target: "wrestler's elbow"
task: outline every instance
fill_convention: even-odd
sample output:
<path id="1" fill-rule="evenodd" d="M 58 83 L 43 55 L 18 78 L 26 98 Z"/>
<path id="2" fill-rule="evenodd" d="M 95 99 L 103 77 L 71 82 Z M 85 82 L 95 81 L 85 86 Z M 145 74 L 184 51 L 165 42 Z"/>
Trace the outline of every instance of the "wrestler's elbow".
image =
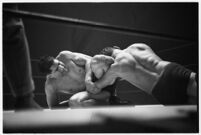
<path id="1" fill-rule="evenodd" d="M 60 59 L 61 59 L 71 55 L 72 53 L 72 52 L 65 50 L 66 51 L 61 51 L 57 57 L 55 58 Z"/>
<path id="2" fill-rule="evenodd" d="M 57 100 L 50 98 L 47 97 L 47 103 L 49 108 L 51 109 L 55 109 L 58 105 L 58 104 Z"/>
<path id="3" fill-rule="evenodd" d="M 47 80 L 45 86 L 45 90 L 46 98 L 48 106 L 50 109 L 55 108 L 55 107 L 58 103 L 58 100 L 56 95 L 56 91 L 53 86 L 54 85 L 49 84 L 52 82 L 48 82 L 51 80 Z"/>

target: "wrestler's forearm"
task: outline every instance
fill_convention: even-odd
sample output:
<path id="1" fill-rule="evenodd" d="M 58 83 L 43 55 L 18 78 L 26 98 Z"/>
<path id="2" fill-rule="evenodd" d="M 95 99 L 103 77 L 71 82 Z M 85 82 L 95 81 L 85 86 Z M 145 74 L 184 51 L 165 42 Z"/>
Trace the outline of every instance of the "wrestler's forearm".
<path id="1" fill-rule="evenodd" d="M 109 69 L 99 80 L 95 82 L 96 87 L 100 89 L 101 89 L 109 85 L 112 85 L 115 81 L 117 77 L 118 79 L 118 75 L 117 72 L 116 67 L 112 65 Z"/>
<path id="2" fill-rule="evenodd" d="M 58 56 L 57 55 L 56 59 L 60 60 L 64 58 L 69 59 L 74 59 L 75 55 L 76 54 L 74 54 L 70 51 L 63 51 L 61 52 L 60 52 Z"/>
<path id="3" fill-rule="evenodd" d="M 59 103 L 59 101 L 57 97 L 57 93 L 55 92 L 56 90 L 50 85 L 46 85 L 45 88 L 46 97 L 47 103 L 49 108 L 55 108 Z"/>
<path id="4" fill-rule="evenodd" d="M 79 56 L 86 59 L 91 59 L 92 57 L 88 55 L 80 53 L 72 52 L 75 54 L 73 55 Z"/>

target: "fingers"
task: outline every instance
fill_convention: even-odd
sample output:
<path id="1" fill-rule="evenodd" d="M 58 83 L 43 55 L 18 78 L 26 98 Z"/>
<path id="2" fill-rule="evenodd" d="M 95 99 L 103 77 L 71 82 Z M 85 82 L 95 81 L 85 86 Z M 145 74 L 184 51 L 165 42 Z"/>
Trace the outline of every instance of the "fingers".
<path id="1" fill-rule="evenodd" d="M 85 84 L 86 82 L 86 89 L 89 93 L 96 94 L 100 92 L 101 90 L 102 89 L 98 89 L 95 84 L 96 83 L 94 83 L 90 81 L 86 81 Z"/>
<path id="2" fill-rule="evenodd" d="M 59 72 L 63 73 L 64 72 L 68 72 L 68 69 L 63 65 L 59 65 L 58 68 Z"/>
<path id="3" fill-rule="evenodd" d="M 72 60 L 78 65 L 83 66 L 86 64 L 86 59 L 82 58 L 77 56 L 76 58 L 75 56 L 75 59 Z"/>
<path id="4" fill-rule="evenodd" d="M 92 58 L 92 62 L 97 63 L 102 62 L 100 63 L 105 63 L 111 65 L 113 62 L 114 64 L 114 58 L 110 57 L 111 56 L 101 55 L 96 55 Z"/>

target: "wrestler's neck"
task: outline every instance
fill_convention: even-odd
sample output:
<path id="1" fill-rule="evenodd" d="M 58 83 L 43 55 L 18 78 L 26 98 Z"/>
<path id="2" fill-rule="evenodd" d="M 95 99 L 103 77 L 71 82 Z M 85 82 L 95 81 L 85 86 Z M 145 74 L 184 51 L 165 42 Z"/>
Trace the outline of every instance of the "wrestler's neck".
<path id="1" fill-rule="evenodd" d="M 112 55 L 112 57 L 116 57 L 117 55 L 118 54 L 123 51 L 119 49 L 114 49 Z"/>

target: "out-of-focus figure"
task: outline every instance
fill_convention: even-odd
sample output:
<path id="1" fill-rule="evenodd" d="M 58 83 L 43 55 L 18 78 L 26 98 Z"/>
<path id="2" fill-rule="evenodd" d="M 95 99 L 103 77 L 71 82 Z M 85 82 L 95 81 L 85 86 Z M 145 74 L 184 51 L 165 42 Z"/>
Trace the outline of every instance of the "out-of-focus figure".
<path id="1" fill-rule="evenodd" d="M 3 14 L 3 59 L 4 69 L 3 69 L 7 78 L 12 91 L 13 96 L 16 98 L 15 109 L 16 110 L 42 109 L 41 108 L 35 101 L 34 98 L 34 84 L 33 80 L 32 75 L 31 65 L 29 52 L 27 39 L 26 37 L 23 23 L 21 19 L 9 16 L 7 14 Z M 17 5 L 15 4 L 3 4 L 3 8 L 7 8 L 17 10 Z"/>

